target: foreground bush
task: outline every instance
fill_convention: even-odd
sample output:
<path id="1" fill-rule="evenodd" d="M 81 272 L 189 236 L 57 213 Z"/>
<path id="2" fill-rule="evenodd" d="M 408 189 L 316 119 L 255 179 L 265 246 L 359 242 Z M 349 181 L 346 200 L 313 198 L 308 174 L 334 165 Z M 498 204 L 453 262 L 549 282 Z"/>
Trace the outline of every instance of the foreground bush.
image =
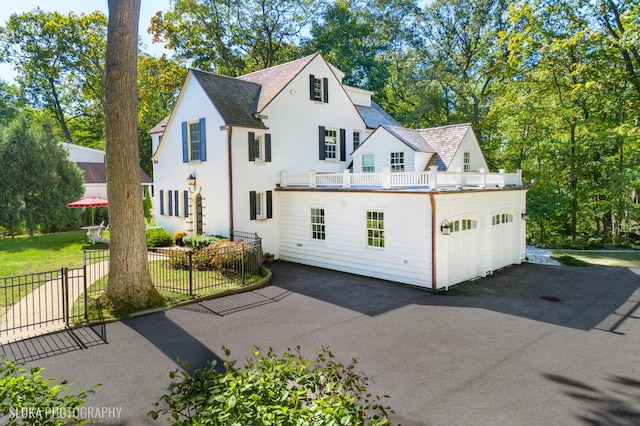
<path id="1" fill-rule="evenodd" d="M 186 425 L 230 425 L 234 424 L 269 425 L 388 425 L 387 413 L 388 407 L 381 406 L 379 396 L 373 397 L 367 391 L 369 377 L 355 371 L 357 360 L 353 359 L 350 365 L 344 365 L 334 360 L 334 355 L 325 348 L 319 350 L 315 360 L 306 359 L 301 355 L 299 346 L 295 351 L 285 353 L 279 358 L 270 350 L 262 357 L 258 348 L 253 350 L 253 358 L 248 360 L 243 368 L 235 368 L 235 361 L 223 360 L 223 372 L 217 372 L 215 360 L 208 368 L 194 371 L 192 375 L 179 368 L 169 374 L 173 381 L 168 392 L 148 415 L 155 419 L 164 415 L 171 424 Z M 229 351 L 223 348 L 227 357 Z M 185 363 L 185 371 L 190 367 Z"/>
<path id="2" fill-rule="evenodd" d="M 194 236 L 187 236 L 183 237 L 182 241 L 184 246 L 190 248 L 194 250 L 200 250 L 207 246 L 212 244 L 222 238 L 217 236 L 201 235 L 196 235 Z"/>
<path id="3" fill-rule="evenodd" d="M 18 366 L 10 360 L 3 360 L 0 370 L 0 419 L 4 424 L 19 425 L 23 424 L 44 425 L 51 425 L 84 424 L 92 423 L 89 419 L 83 418 L 85 413 L 82 409 L 85 399 L 95 392 L 81 389 L 77 395 L 69 394 L 65 381 L 53 386 L 56 379 L 45 379 L 41 374 L 42 368 L 34 367 L 29 370 L 25 370 L 24 366 Z"/>
<path id="4" fill-rule="evenodd" d="M 165 247 L 172 246 L 174 243 L 173 237 L 171 233 L 163 228 L 156 228 L 146 229 L 146 238 L 148 247 Z"/>
<path id="5" fill-rule="evenodd" d="M 250 243 L 236 242 L 225 239 L 217 239 L 215 242 L 190 254 L 184 251 L 171 253 L 168 254 L 169 260 L 169 267 L 173 269 L 185 270 L 216 271 L 222 275 L 231 276 L 246 273 L 254 273 L 260 268 L 259 253 L 257 248 Z M 186 236 L 183 241 L 187 239 Z"/>

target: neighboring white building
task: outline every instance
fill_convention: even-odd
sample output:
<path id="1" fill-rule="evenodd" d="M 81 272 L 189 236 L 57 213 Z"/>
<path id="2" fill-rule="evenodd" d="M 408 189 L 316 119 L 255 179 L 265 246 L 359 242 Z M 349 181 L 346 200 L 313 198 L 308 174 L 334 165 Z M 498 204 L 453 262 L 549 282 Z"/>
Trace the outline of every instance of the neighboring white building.
<path id="1" fill-rule="evenodd" d="M 525 255 L 525 222 L 520 218 L 526 207 L 525 194 L 519 174 L 490 173 L 470 124 L 415 130 L 403 128 L 371 100 L 372 92 L 342 85 L 343 74 L 325 61 L 319 53 L 295 61 L 235 78 L 190 69 L 171 115 L 152 130 L 156 222 L 170 231 L 227 235 L 233 230 L 254 232 L 261 236 L 264 249 L 282 259 L 402 282 L 437 290 L 522 261 Z"/>
<path id="2" fill-rule="evenodd" d="M 85 190 L 84 197 L 99 197 L 104 199 L 108 199 L 105 160 L 105 151 L 86 147 L 63 142 L 59 143 L 69 152 L 69 160 L 76 163 L 83 173 L 83 177 L 85 182 Z M 144 197 L 144 190 L 152 185 L 152 181 L 144 171 L 140 168 L 140 174 L 143 191 L 142 192 Z"/>

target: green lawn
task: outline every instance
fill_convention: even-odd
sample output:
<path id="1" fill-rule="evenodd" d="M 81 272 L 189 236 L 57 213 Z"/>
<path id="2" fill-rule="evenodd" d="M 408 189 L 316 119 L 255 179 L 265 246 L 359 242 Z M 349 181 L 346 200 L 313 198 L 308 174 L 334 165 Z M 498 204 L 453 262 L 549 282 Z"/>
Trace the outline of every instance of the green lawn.
<path id="1" fill-rule="evenodd" d="M 563 250 L 553 250 L 553 257 L 556 258 L 563 256 L 569 256 L 586 263 L 590 265 L 601 266 L 636 267 L 640 267 L 640 252 L 601 252 L 585 251 Z"/>
<path id="2" fill-rule="evenodd" d="M 81 230 L 68 232 L 27 237 L 6 238 L 0 239 L 0 277 L 10 276 L 57 270 L 63 267 L 68 267 L 72 268 L 81 267 L 83 262 L 83 249 L 103 249 L 109 246 L 101 243 L 95 245 L 85 244 L 85 233 Z"/>

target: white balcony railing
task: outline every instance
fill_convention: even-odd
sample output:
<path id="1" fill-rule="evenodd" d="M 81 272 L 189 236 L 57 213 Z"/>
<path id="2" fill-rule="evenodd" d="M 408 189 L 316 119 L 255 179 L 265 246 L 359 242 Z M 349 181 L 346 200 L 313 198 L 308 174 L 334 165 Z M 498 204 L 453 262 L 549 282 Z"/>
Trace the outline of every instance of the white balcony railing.
<path id="1" fill-rule="evenodd" d="M 439 172 L 436 167 L 431 167 L 429 171 L 415 172 L 391 172 L 386 169 L 377 173 L 352 173 L 348 170 L 338 173 L 320 173 L 313 171 L 306 173 L 290 173 L 282 172 L 280 176 L 280 187 L 331 188 L 367 188 L 380 189 L 403 188 L 423 188 L 427 189 L 450 188 L 493 188 L 516 187 L 522 186 L 522 178 L 521 169 L 513 173 L 506 173 L 502 169 L 497 173 L 487 173 L 483 171 L 475 172 Z"/>

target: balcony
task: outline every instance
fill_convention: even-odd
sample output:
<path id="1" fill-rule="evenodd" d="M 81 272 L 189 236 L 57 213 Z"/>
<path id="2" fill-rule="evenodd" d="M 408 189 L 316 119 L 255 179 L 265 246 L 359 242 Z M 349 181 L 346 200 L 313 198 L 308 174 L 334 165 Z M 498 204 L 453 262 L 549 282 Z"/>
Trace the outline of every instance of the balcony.
<path id="1" fill-rule="evenodd" d="M 481 170 L 477 172 L 439 172 L 436 167 L 431 167 L 429 171 L 415 172 L 391 172 L 385 168 L 382 172 L 372 173 L 351 173 L 348 169 L 340 173 L 323 173 L 312 171 L 308 173 L 294 173 L 280 172 L 280 188 L 314 188 L 371 189 L 427 189 L 431 190 L 444 189 L 504 188 L 509 187 L 522 187 L 522 174 L 520 169 L 513 173 L 507 173 L 502 169 L 497 173 L 488 173 Z"/>

